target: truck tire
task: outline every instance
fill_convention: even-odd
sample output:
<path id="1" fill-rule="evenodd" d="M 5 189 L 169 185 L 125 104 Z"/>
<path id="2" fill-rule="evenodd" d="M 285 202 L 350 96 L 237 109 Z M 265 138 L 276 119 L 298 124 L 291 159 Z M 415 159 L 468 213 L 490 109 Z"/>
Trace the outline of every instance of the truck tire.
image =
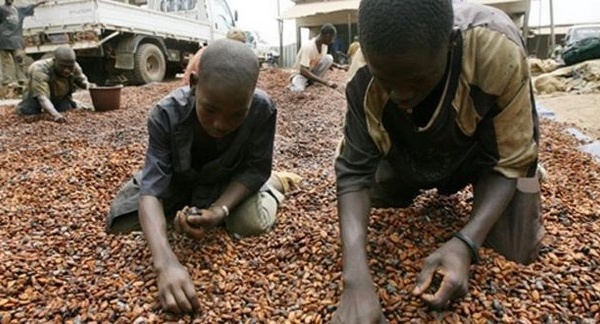
<path id="1" fill-rule="evenodd" d="M 162 51 L 156 45 L 147 43 L 139 46 L 135 54 L 135 63 L 131 82 L 135 84 L 145 84 L 155 82 L 161 82 L 164 78 L 166 71 L 166 61 Z"/>

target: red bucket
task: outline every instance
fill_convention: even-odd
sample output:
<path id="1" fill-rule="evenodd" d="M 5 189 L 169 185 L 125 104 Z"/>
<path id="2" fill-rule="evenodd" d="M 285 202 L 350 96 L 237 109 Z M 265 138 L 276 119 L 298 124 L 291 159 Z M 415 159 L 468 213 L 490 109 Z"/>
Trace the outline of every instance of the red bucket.
<path id="1" fill-rule="evenodd" d="M 93 87 L 89 88 L 90 94 L 95 111 L 108 111 L 118 109 L 120 108 L 121 90 L 123 87 L 121 84 L 116 86 L 102 87 Z"/>

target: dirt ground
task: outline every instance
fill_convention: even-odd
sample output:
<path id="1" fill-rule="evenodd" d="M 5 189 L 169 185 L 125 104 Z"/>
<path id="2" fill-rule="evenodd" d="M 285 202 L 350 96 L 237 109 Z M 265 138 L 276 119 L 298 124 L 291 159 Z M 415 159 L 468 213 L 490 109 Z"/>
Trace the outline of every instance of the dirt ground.
<path id="1" fill-rule="evenodd" d="M 340 243 L 332 162 L 346 111 L 344 93 L 317 85 L 298 95 L 285 90 L 288 74 L 276 69 L 261 72 L 259 85 L 271 95 L 278 108 L 274 169 L 295 171 L 303 177 L 302 187 L 286 197 L 273 230 L 259 237 L 237 240 L 220 227 L 196 242 L 170 231 L 169 242 L 194 281 L 202 308 L 197 315 L 176 317 L 161 311 L 150 253 L 142 234 L 108 235 L 104 229 L 104 220 L 116 191 L 142 166 L 147 142 L 146 121 L 150 107 L 177 86 L 175 82 L 123 88 L 121 109 L 102 113 L 78 110 L 65 113 L 69 123 L 61 126 L 45 118 L 31 123 L 16 115 L 13 106 L 0 107 L 0 312 L 0 323 L 204 323 L 328 323 L 338 304 L 342 288 Z M 468 221 L 472 199 L 469 187 L 451 196 L 442 196 L 433 191 L 424 192 L 408 209 L 373 209 L 370 219 L 367 247 L 370 267 L 384 313 L 391 323 L 593 323 L 600 320 L 600 165 L 575 148 L 579 142 L 562 131 L 565 125 L 542 119 L 541 124 L 540 158 L 548 172 L 548 180 L 542 184 L 542 211 L 546 232 L 539 258 L 528 266 L 509 261 L 490 248 L 481 248 L 482 262 L 471 267 L 468 294 L 440 312 L 431 310 L 410 294 L 425 257 L 443 244 Z M 341 82 L 346 76 L 339 71 L 331 77 Z M 79 93 L 80 100 L 89 101 L 85 93 Z"/>
<path id="2" fill-rule="evenodd" d="M 537 98 L 537 103 L 550 110 L 556 114 L 556 121 L 563 122 L 572 125 L 594 140 L 600 140 L 600 94 L 585 94 L 563 93 L 556 93 L 558 94 L 539 96 Z"/>

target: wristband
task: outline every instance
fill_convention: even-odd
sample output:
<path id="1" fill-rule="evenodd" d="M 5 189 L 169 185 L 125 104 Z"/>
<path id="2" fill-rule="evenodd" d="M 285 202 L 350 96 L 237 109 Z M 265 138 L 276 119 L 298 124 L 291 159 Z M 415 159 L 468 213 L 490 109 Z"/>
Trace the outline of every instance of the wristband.
<path id="1" fill-rule="evenodd" d="M 224 218 L 227 218 L 229 215 L 230 214 L 229 209 L 228 207 L 224 205 L 220 205 L 212 204 L 211 207 L 216 207 L 220 208 L 223 212 L 224 214 Z"/>
<path id="2" fill-rule="evenodd" d="M 474 264 L 478 263 L 480 261 L 480 257 L 478 251 L 479 248 L 477 246 L 473 240 L 459 232 L 455 232 L 452 236 L 458 239 L 464 243 L 469 248 L 471 256 L 472 262 Z"/>

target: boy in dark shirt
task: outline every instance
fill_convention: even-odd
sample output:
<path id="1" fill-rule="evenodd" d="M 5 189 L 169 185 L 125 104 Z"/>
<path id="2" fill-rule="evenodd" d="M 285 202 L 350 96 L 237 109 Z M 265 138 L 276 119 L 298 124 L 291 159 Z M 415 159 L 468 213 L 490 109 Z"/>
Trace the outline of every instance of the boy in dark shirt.
<path id="1" fill-rule="evenodd" d="M 275 222 L 277 205 L 282 202 L 285 192 L 300 180 L 297 175 L 283 172 L 271 174 L 273 148 L 276 120 L 276 108 L 266 93 L 256 88 L 259 69 L 257 57 L 248 47 L 237 41 L 223 39 L 208 45 L 203 54 L 198 73 L 191 73 L 189 87 L 179 88 L 160 101 L 151 112 L 148 122 L 149 141 L 144 168 L 122 188 L 113 202 L 107 220 L 107 231 L 114 233 L 127 233 L 141 226 L 152 253 L 161 302 L 165 310 L 178 313 L 196 310 L 199 306 L 193 283 L 186 269 L 180 264 L 168 243 L 166 216 L 177 214 L 174 220 L 174 229 L 195 239 L 201 238 L 205 230 L 223 222 L 230 233 L 240 236 L 257 235 L 270 229 Z M 176 213 L 186 205 L 199 208 L 194 215 Z"/>
<path id="2" fill-rule="evenodd" d="M 511 260 L 527 264 L 537 257 L 541 238 L 544 232 L 541 222 L 539 181 L 537 177 L 538 153 L 538 122 L 535 110 L 525 49 L 516 27 L 507 15 L 494 8 L 469 3 L 457 4 L 453 9 L 451 0 L 362 0 L 359 9 L 359 30 L 361 47 L 351 69 L 354 73 L 346 88 L 348 107 L 343 138 L 335 164 L 343 256 L 344 289 L 334 323 L 373 323 L 384 319 L 369 270 L 366 245 L 368 217 L 371 207 L 406 207 L 421 190 L 435 188 L 441 194 L 455 193 L 469 184 L 473 185 L 474 199 L 470 221 L 427 258 L 412 293 L 434 308 L 444 308 L 453 299 L 467 292 L 470 265 L 478 260 L 478 248 L 484 243 Z M 442 282 L 434 293 L 426 293 L 436 272 L 442 276 Z"/>

